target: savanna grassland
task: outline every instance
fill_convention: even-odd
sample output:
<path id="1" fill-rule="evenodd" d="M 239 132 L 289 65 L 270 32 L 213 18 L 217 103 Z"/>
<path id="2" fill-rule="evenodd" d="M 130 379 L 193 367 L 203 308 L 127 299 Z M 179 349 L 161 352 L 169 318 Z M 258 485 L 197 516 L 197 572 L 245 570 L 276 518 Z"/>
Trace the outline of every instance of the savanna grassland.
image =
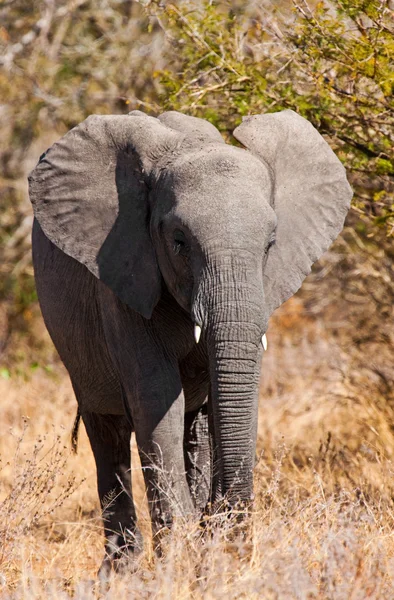
<path id="1" fill-rule="evenodd" d="M 11 0 L 0 5 L 0 251 L 0 598 L 92 598 L 223 599 L 392 599 L 394 592 L 394 448 L 393 89 L 393 7 L 389 2 L 265 3 L 142 2 L 86 1 L 24 3 Z M 244 114 L 292 108 L 308 118 L 322 131 L 345 165 L 356 196 L 342 235 L 306 280 L 301 291 L 271 317 L 261 383 L 254 511 L 248 531 L 241 536 L 230 519 L 212 518 L 212 535 L 204 535 L 196 522 L 177 522 L 160 561 L 154 558 L 150 542 L 150 527 L 139 461 L 133 439 L 133 491 L 146 547 L 133 574 L 113 576 L 109 589 L 100 589 L 95 577 L 102 557 L 103 540 L 93 457 L 82 425 L 76 455 L 71 452 L 70 437 L 76 410 L 72 387 L 43 326 L 35 293 L 30 251 L 31 212 L 25 178 L 41 153 L 62 134 L 91 113 L 126 113 L 136 107 L 154 114 L 170 107 L 210 119 L 230 142 L 230 132 Z"/>

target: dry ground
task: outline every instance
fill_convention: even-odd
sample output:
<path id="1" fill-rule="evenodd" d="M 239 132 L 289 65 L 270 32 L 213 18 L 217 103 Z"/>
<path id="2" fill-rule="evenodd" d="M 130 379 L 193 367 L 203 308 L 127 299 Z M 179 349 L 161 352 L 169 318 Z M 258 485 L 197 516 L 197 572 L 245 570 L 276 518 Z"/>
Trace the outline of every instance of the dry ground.
<path id="1" fill-rule="evenodd" d="M 392 599 L 394 592 L 394 467 L 393 362 L 393 322 L 381 301 L 360 285 L 360 270 L 372 278 L 373 261 L 360 259 L 343 267 L 342 245 L 336 253 L 327 256 L 318 273 L 306 283 L 303 293 L 286 303 L 271 320 L 261 391 L 255 512 L 247 539 L 240 539 L 228 524 L 210 538 L 202 540 L 196 523 L 177 523 L 162 560 L 154 560 L 150 546 L 148 516 L 137 455 L 134 447 L 134 490 L 146 548 L 134 575 L 114 577 L 109 590 L 100 592 L 94 578 L 102 557 L 102 537 L 93 458 L 82 426 L 77 457 L 71 454 L 69 441 L 76 405 L 69 381 L 51 346 L 41 322 L 35 315 L 24 315 L 32 322 L 35 344 L 31 352 L 31 336 L 14 343 L 20 354 L 21 372 L 0 380 L 1 415 L 0 448 L 0 598 L 92 598 L 102 593 L 106 598 L 193 599 L 273 598 L 288 599 Z M 36 352 L 40 366 L 28 363 Z M 341 284 L 341 271 L 346 272 L 346 287 Z M 375 291 L 379 288 L 377 280 L 372 283 Z"/>

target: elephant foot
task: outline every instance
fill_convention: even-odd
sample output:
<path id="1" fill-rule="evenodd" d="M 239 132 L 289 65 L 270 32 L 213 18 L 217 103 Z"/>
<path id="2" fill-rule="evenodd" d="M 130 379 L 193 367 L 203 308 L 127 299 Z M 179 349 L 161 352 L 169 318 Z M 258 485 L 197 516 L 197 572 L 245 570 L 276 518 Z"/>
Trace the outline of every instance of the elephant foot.
<path id="1" fill-rule="evenodd" d="M 228 537 L 246 537 L 249 530 L 250 522 L 250 517 L 252 513 L 253 505 L 253 500 L 232 502 L 226 498 L 222 498 L 207 504 L 200 518 L 200 525 L 206 534 L 211 535 L 219 529 Z"/>
<path id="2" fill-rule="evenodd" d="M 123 574 L 132 573 L 136 571 L 139 563 L 138 559 L 142 552 L 143 548 L 143 540 L 141 534 L 137 528 L 133 533 L 127 530 L 127 540 L 124 535 L 114 534 L 107 538 L 105 549 L 105 555 L 98 572 L 98 577 L 101 585 L 107 585 L 109 581 L 112 572 Z"/>
<path id="3" fill-rule="evenodd" d="M 153 549 L 157 558 L 162 558 L 163 554 L 163 545 L 167 539 L 173 527 L 174 521 L 174 517 L 170 511 L 166 511 L 160 514 L 154 514 L 154 518 L 152 521 L 152 539 Z"/>

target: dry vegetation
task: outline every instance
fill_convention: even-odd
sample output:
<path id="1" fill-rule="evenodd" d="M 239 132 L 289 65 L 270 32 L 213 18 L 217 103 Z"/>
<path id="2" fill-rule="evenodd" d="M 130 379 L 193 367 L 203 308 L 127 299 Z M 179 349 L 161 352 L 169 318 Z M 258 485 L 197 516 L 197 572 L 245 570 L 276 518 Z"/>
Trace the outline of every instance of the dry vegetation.
<path id="1" fill-rule="evenodd" d="M 133 454 L 134 489 L 147 548 L 134 575 L 114 578 L 107 598 L 131 597 L 142 598 L 332 598 L 342 599 L 391 598 L 394 581 L 394 492 L 393 465 L 394 443 L 392 393 L 387 389 L 394 376 L 394 370 L 389 363 L 392 346 L 383 341 L 363 341 L 369 347 L 359 355 L 348 322 L 347 299 L 334 301 L 326 313 L 325 298 L 330 284 L 311 279 L 303 296 L 289 301 L 271 321 L 261 394 L 258 459 L 255 478 L 256 503 L 251 530 L 245 540 L 231 535 L 231 524 L 224 523 L 219 531 L 204 539 L 196 523 L 179 523 L 169 541 L 163 560 L 154 561 L 149 542 L 149 523 L 137 453 Z M 62 366 L 54 359 L 51 374 L 39 368 L 25 381 L 20 377 L 1 381 L 2 412 L 1 455 L 1 582 L 4 597 L 21 598 L 95 597 L 98 590 L 94 578 L 101 559 L 102 538 L 93 459 L 85 434 L 81 435 L 78 456 L 71 455 L 69 438 L 75 407 L 72 389 Z M 322 269 L 332 268 L 332 256 L 328 256 Z M 367 308 L 364 303 L 359 309 L 359 319 Z"/>
<path id="2" fill-rule="evenodd" d="M 0 25 L 2 51 L 0 133 L 2 139 L 0 193 L 3 250 L 0 271 L 3 285 L 0 296 L 0 417 L 0 598 L 94 598 L 101 593 L 110 598 L 200 599 L 392 599 L 394 586 L 394 284 L 392 239 L 393 215 L 392 155 L 387 145 L 393 113 L 385 61 L 390 55 L 376 41 L 371 64 L 365 58 L 366 37 L 387 34 L 388 13 L 370 13 L 369 28 L 350 72 L 355 86 L 348 88 L 346 62 L 339 62 L 333 26 L 332 6 L 348 7 L 349 3 L 332 2 L 331 11 L 308 23 L 304 34 L 324 27 L 328 43 L 326 61 L 343 66 L 328 82 L 317 75 L 324 62 L 318 55 L 319 39 L 311 35 L 309 47 L 301 35 L 296 61 L 288 65 L 282 50 L 289 46 L 278 30 L 279 15 L 267 23 L 267 4 L 255 19 L 246 40 L 230 27 L 221 29 L 221 47 L 212 49 L 218 28 L 214 8 L 208 8 L 198 22 L 187 9 L 190 3 L 182 2 L 168 11 L 150 2 L 146 13 L 134 2 L 99 1 L 100 11 L 94 11 L 89 2 L 38 2 L 30 9 L 22 0 L 8 1 L 1 10 L 5 25 Z M 174 106 L 211 119 L 225 132 L 234 124 L 235 114 L 291 106 L 326 128 L 348 169 L 358 195 L 345 230 L 333 249 L 322 259 L 297 296 L 286 303 L 271 319 L 262 378 L 254 512 L 248 534 L 239 538 L 228 519 L 210 536 L 204 536 L 196 523 L 177 523 L 161 560 L 154 560 L 150 544 L 150 528 L 137 452 L 133 452 L 134 492 L 146 549 L 134 574 L 114 576 L 109 590 L 99 590 L 95 577 L 102 557 L 103 541 L 93 458 L 82 426 L 78 454 L 71 454 L 70 435 L 76 404 L 69 380 L 51 344 L 40 317 L 32 276 L 29 235 L 31 217 L 24 178 L 42 151 L 67 128 L 91 112 L 128 112 L 130 104 L 154 111 L 159 106 Z M 362 83 L 366 77 L 385 108 L 375 112 L 364 103 Z M 344 119 L 321 121 L 321 115 L 342 103 L 353 121 L 349 130 Z M 297 66 L 305 77 L 303 93 L 291 86 Z M 256 78 L 256 64 L 263 64 L 268 74 L 268 87 Z M 391 10 L 388 2 L 352 2 L 376 9 Z M 313 60 L 313 73 L 305 71 L 309 52 Z M 239 15 L 240 4 L 223 2 Z M 336 92 L 340 81 L 348 95 Z M 280 78 L 269 80 L 280 69 Z M 197 24 L 204 21 L 204 34 Z"/>

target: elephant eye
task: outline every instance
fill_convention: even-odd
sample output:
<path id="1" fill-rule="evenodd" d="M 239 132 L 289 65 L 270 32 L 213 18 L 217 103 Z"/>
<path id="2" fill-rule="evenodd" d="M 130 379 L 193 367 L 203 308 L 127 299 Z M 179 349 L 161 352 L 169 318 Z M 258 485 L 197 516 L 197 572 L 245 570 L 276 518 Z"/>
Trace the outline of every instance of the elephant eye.
<path id="1" fill-rule="evenodd" d="M 174 240 L 174 247 L 173 245 L 174 253 L 176 254 L 180 254 L 184 248 L 185 246 L 184 241 Z"/>
<path id="2" fill-rule="evenodd" d="M 178 230 L 174 231 L 173 248 L 175 255 L 182 254 L 184 255 L 187 254 L 188 247 L 186 241 L 185 236 L 182 231 Z"/>

